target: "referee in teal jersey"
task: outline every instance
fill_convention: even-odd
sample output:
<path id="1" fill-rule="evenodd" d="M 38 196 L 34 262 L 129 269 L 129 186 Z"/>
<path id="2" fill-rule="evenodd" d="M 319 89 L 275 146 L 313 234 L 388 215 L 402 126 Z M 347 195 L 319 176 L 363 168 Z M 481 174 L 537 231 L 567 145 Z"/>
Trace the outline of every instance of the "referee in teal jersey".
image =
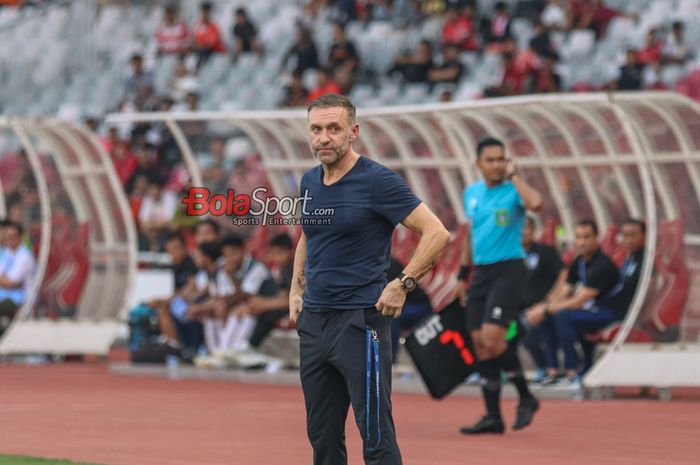
<path id="1" fill-rule="evenodd" d="M 514 347 L 509 347 L 505 339 L 508 325 L 518 317 L 520 298 L 526 272 L 524 263 L 525 253 L 521 242 L 526 210 L 538 211 L 542 204 L 542 196 L 519 176 L 514 161 L 506 157 L 504 144 L 497 139 L 487 138 L 478 143 L 476 163 L 484 179 L 469 186 L 464 191 L 464 208 L 470 231 L 466 239 L 462 263 L 455 292 L 463 306 L 466 302 L 467 324 L 475 348 L 487 414 L 473 426 L 460 428 L 462 434 L 504 433 L 504 425 L 500 410 L 501 370 L 519 391 L 520 400 L 513 429 L 517 430 L 529 425 L 540 404 L 528 388 Z M 474 275 L 466 300 L 466 284 L 473 263 Z"/>

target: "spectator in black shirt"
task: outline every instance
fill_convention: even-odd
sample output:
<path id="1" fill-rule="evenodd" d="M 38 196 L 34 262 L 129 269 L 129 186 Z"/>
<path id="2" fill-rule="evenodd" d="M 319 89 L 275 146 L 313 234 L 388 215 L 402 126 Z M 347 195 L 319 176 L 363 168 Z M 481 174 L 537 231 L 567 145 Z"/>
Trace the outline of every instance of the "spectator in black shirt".
<path id="1" fill-rule="evenodd" d="M 174 284 L 174 295 L 168 298 L 152 300 L 148 305 L 156 309 L 159 320 L 159 325 L 161 332 L 165 338 L 165 342 L 173 347 L 189 349 L 194 353 L 203 341 L 202 323 L 192 320 L 186 321 L 183 317 L 187 304 L 183 296 L 185 290 L 194 286 L 195 275 L 198 271 L 193 259 L 188 254 L 184 238 L 179 233 L 173 233 L 165 239 L 165 248 L 170 257 Z"/>
<path id="2" fill-rule="evenodd" d="M 311 32 L 301 25 L 297 27 L 295 42 L 285 55 L 282 61 L 282 72 L 289 66 L 290 60 L 295 59 L 294 69 L 290 71 L 303 75 L 307 69 L 315 69 L 319 67 L 318 51 L 316 46 L 312 39 Z"/>
<path id="3" fill-rule="evenodd" d="M 301 74 L 295 72 L 292 76 L 292 80 L 290 84 L 285 87 L 285 97 L 282 103 L 282 107 L 297 107 L 306 106 L 309 92 L 304 86 Z"/>
<path id="4" fill-rule="evenodd" d="M 539 20 L 535 21 L 534 30 L 534 36 L 530 41 L 530 47 L 541 57 L 547 57 L 558 62 L 559 56 L 549 37 L 549 32 L 542 24 Z"/>
<path id="5" fill-rule="evenodd" d="M 640 90 L 642 87 L 644 65 L 637 62 L 637 52 L 634 50 L 628 50 L 626 56 L 626 64 L 620 68 L 620 74 L 618 80 L 612 83 L 613 89 L 622 90 Z"/>
<path id="6" fill-rule="evenodd" d="M 333 71 L 336 81 L 344 92 L 348 92 L 352 86 L 355 73 L 359 66 L 359 57 L 353 43 L 347 39 L 344 27 L 342 23 L 336 23 L 333 30 L 334 40 L 329 53 L 328 60 L 328 65 Z"/>
<path id="7" fill-rule="evenodd" d="M 511 36 L 511 19 L 506 2 L 500 1 L 494 5 L 494 13 L 492 18 L 482 18 L 480 25 L 480 30 L 484 43 L 488 44 L 501 42 L 505 39 Z"/>
<path id="8" fill-rule="evenodd" d="M 449 44 L 444 46 L 443 51 L 443 61 L 441 65 L 432 68 L 428 74 L 429 79 L 432 85 L 443 83 L 457 84 L 464 73 L 464 65 L 460 62 L 459 55 L 459 47 Z"/>
<path id="9" fill-rule="evenodd" d="M 241 53 L 249 53 L 253 52 L 259 54 L 261 53 L 261 48 L 257 40 L 257 32 L 256 28 L 249 18 L 244 8 L 236 8 L 235 13 L 234 25 L 232 28 L 232 34 L 234 41 L 233 61 L 236 62 Z"/>
<path id="10" fill-rule="evenodd" d="M 536 242 L 534 238 L 536 227 L 533 217 L 527 215 L 521 241 L 526 254 L 525 262 L 527 270 L 527 282 L 523 296 L 522 308 L 526 312 L 532 307 L 538 304 L 549 302 L 555 289 L 566 281 L 567 273 L 566 269 L 556 249 L 550 246 Z M 522 338 L 522 343 L 532 356 L 538 371 L 535 381 L 539 381 L 544 377 L 546 366 L 546 361 L 543 348 L 542 336 L 536 327 L 532 329 Z"/>
<path id="11" fill-rule="evenodd" d="M 391 318 L 392 356 L 393 363 L 396 363 L 400 336 L 402 331 L 409 329 L 416 325 L 419 321 L 433 312 L 432 305 L 429 297 L 419 284 L 413 291 L 407 294 L 405 302 L 399 318 Z M 399 277 L 405 267 L 402 263 L 392 256 L 389 269 L 387 272 L 387 283 Z"/>
<path id="12" fill-rule="evenodd" d="M 409 83 L 428 83 L 428 74 L 433 66 L 432 52 L 430 42 L 426 40 L 422 40 L 419 44 L 414 54 L 410 55 L 404 54 L 397 57 L 392 68 L 389 72 L 389 76 L 395 73 L 400 73 L 405 81 Z"/>
<path id="13" fill-rule="evenodd" d="M 622 224 L 622 236 L 626 254 L 625 259 L 620 270 L 621 287 L 618 292 L 611 296 L 606 302 L 606 306 L 612 309 L 615 314 L 616 320 L 623 320 L 631 304 L 636 291 L 640 276 L 645 251 L 646 231 L 646 226 L 643 221 L 635 219 L 627 219 Z"/>
<path id="14" fill-rule="evenodd" d="M 599 250 L 597 225 L 591 220 L 584 220 L 578 223 L 575 232 L 575 246 L 579 254 L 571 264 L 565 284 L 556 290 L 550 303 L 537 304 L 526 312 L 529 325 L 540 325 L 545 344 L 548 375 L 547 383 L 554 382 L 557 372 L 556 348 L 561 348 L 564 353 L 564 366 L 567 375 L 559 381 L 563 385 L 574 385 L 579 383 L 578 373 L 583 367 L 575 345 L 584 340 L 585 333 L 601 329 L 619 319 L 617 312 L 608 306 L 608 299 L 618 291 L 619 273 L 612 261 Z"/>

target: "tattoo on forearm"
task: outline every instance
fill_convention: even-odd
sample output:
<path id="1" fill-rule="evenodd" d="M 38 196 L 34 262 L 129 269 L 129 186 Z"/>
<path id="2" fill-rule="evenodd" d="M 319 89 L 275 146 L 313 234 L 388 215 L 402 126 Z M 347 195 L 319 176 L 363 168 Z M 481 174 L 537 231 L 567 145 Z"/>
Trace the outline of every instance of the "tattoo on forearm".
<path id="1" fill-rule="evenodd" d="M 305 273 L 304 273 L 303 269 L 300 274 L 297 279 L 297 283 L 301 290 L 304 290 L 306 285 Z"/>
<path id="2" fill-rule="evenodd" d="M 419 280 L 424 276 L 433 268 L 434 268 L 437 263 L 437 259 L 436 259 L 431 263 L 430 263 L 426 269 L 422 272 L 418 274 L 415 278 L 417 280 Z"/>

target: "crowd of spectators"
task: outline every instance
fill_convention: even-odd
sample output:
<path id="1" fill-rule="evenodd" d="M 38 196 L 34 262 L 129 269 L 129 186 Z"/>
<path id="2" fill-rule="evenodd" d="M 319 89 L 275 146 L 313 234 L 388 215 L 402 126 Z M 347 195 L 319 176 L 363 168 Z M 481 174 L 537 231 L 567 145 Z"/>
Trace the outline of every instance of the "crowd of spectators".
<path id="1" fill-rule="evenodd" d="M 491 12 L 481 8 L 479 2 L 466 0 L 392 0 L 338 0 L 334 1 L 308 1 L 299 20 L 293 42 L 279 62 L 279 73 L 287 79 L 281 106 L 303 106 L 325 93 L 350 93 L 356 83 L 380 79 L 364 65 L 358 47 L 347 36 L 347 27 L 355 23 L 387 22 L 396 28 L 415 28 L 425 21 L 439 19 L 442 23 L 439 41 L 421 40 L 414 50 L 403 50 L 395 58 L 387 74 L 390 79 L 407 84 L 425 84 L 430 89 L 440 84 L 439 101 L 454 99 L 456 88 L 471 72 L 468 55 L 499 57 L 501 74 L 484 83 L 482 96 L 489 97 L 561 91 L 564 82 L 557 70 L 561 55 L 550 34 L 590 28 L 599 37 L 603 37 L 610 21 L 621 13 L 605 6 L 602 1 L 558 0 L 523 2 L 515 12 L 504 2 L 496 2 Z M 201 94 L 197 73 L 215 54 L 229 54 L 232 66 L 237 66 L 243 54 L 265 54 L 258 36 L 259 25 L 254 23 L 245 8 L 237 7 L 228 13 L 206 1 L 200 4 L 199 15 L 191 25 L 182 19 L 177 4 L 165 4 L 162 22 L 154 32 L 158 57 L 170 55 L 177 59 L 167 95 L 156 95 L 155 74 L 145 66 L 146 58 L 138 53 L 131 57 L 131 71 L 125 79 L 120 109 L 124 111 L 177 110 L 198 111 Z M 188 220 L 179 214 L 177 198 L 184 196 L 188 181 L 172 136 L 163 126 L 138 126 L 125 135 L 112 127 L 104 142 L 130 199 L 134 215 L 140 226 L 140 246 L 142 250 L 163 251 L 165 234 Z M 665 65 L 682 63 L 692 55 L 685 38 L 683 22 L 675 22 L 667 33 L 657 28 L 649 31 L 647 43 L 643 49 L 626 51 L 626 60 L 610 78 L 606 88 L 625 90 L 664 87 L 659 78 L 660 68 Z M 254 154 L 236 162 L 235 169 L 223 155 L 224 140 L 204 141 L 211 165 L 203 167 L 205 180 L 218 190 L 234 181 L 226 172 L 234 172 L 240 183 L 249 167 L 258 172 L 261 165 Z M 326 55 L 322 57 L 314 40 L 314 20 L 320 16 L 333 21 L 333 41 Z M 513 26 L 514 18 L 532 19 L 533 35 L 526 49 L 521 49 Z M 217 20 L 223 14 L 233 14 L 228 50 Z M 194 124 L 184 128 L 188 138 L 201 136 L 201 128 Z M 307 88 L 307 73 L 314 73 L 314 85 Z M 268 185 L 263 173 L 254 179 L 263 185 Z M 578 82 L 575 89 L 586 90 L 592 87 Z"/>
<path id="2" fill-rule="evenodd" d="M 557 68 L 562 59 L 561 40 L 552 41 L 552 33 L 563 35 L 582 30 L 592 30 L 598 40 L 604 38 L 609 24 L 616 17 L 637 18 L 609 7 L 601 0 L 536 0 L 518 3 L 515 10 L 505 1 L 496 2 L 491 10 L 482 7 L 477 0 L 307 0 L 298 21 L 293 43 L 283 55 L 279 64 L 280 84 L 285 90 L 279 106 L 302 106 L 325 92 L 350 93 L 356 83 L 381 84 L 381 76 L 368 63 L 372 57 L 362 57 L 358 47 L 347 35 L 347 26 L 383 22 L 397 29 L 416 28 L 426 21 L 440 21 L 441 31 L 437 40 L 422 40 L 415 49 L 402 49 L 394 58 L 389 74 L 402 83 L 424 83 L 431 88 L 437 84 L 446 84 L 451 96 L 459 83 L 478 77 L 473 74 L 474 57 L 497 57 L 496 74 L 479 83 L 484 97 L 596 89 L 602 86 L 589 82 L 565 81 Z M 168 55 L 177 56 L 178 62 L 172 75 L 169 95 L 155 96 L 154 74 L 143 67 L 144 59 L 139 53 L 132 56 L 132 71 L 126 80 L 121 109 L 146 111 L 190 108 L 189 100 L 197 98 L 208 89 L 200 89 L 197 73 L 215 54 L 229 54 L 231 67 L 236 67 L 242 54 L 265 55 L 258 34 L 260 24 L 255 24 L 244 7 L 237 7 L 232 11 L 233 19 L 228 42 L 216 19 L 229 12 L 215 10 L 213 3 L 205 1 L 200 6 L 199 16 L 190 26 L 181 18 L 176 4 L 166 4 L 162 22 L 154 33 L 158 58 Z M 665 87 L 660 78 L 662 67 L 671 64 L 682 64 L 692 57 L 693 51 L 685 39 L 683 22 L 675 21 L 668 30 L 660 26 L 649 29 L 647 43 L 639 49 L 629 49 L 618 68 L 607 70 L 606 89 L 632 90 Z M 324 57 L 314 37 L 318 17 L 332 22 L 332 44 Z M 513 25 L 516 19 L 528 20 L 532 27 L 533 35 L 525 48 Z M 314 78 L 304 78 L 309 70 L 315 70 Z"/>
<path id="3" fill-rule="evenodd" d="M 357 83 L 387 78 L 406 84 L 424 84 L 430 89 L 440 85 L 439 101 L 449 101 L 454 98 L 457 87 L 471 72 L 468 56 L 498 57 L 500 74 L 483 84 L 483 97 L 491 97 L 562 91 L 564 87 L 557 65 L 563 57 L 551 34 L 589 29 L 602 38 L 611 20 L 623 14 L 608 7 L 600 0 L 555 0 L 522 2 L 514 12 L 506 2 L 496 2 L 490 12 L 481 7 L 476 0 L 347 0 L 325 1 L 313 0 L 306 3 L 296 28 L 294 41 L 281 58 L 278 71 L 287 83 L 280 106 L 304 106 L 324 93 L 350 93 Z M 154 32 L 158 57 L 170 55 L 177 59 L 167 95 L 156 95 L 155 74 L 144 65 L 147 60 L 139 53 L 131 57 L 131 71 L 125 79 L 120 109 L 124 111 L 195 111 L 199 109 L 201 93 L 197 72 L 216 54 L 229 54 L 232 66 L 237 66 L 243 54 L 265 54 L 258 36 L 259 25 L 254 23 L 245 8 L 237 7 L 228 13 L 206 1 L 201 3 L 197 19 L 191 25 L 182 19 L 176 3 L 164 5 L 162 22 Z M 163 125 L 139 125 L 127 133 L 111 127 L 103 140 L 130 200 L 134 216 L 139 223 L 140 250 L 163 251 L 165 234 L 177 227 L 189 226 L 177 200 L 185 195 L 189 180 L 173 137 Z M 646 46 L 640 50 L 627 50 L 625 62 L 610 75 L 606 88 L 624 90 L 664 87 L 659 78 L 661 66 L 684 63 L 693 53 L 684 37 L 684 24 L 676 21 L 668 32 L 655 28 L 649 31 Z M 367 67 L 356 44 L 348 38 L 347 30 L 350 25 L 384 22 L 395 28 L 417 28 L 422 22 L 437 19 L 442 22 L 439 41 L 421 40 L 415 49 L 400 51 L 385 76 L 374 75 Z M 258 157 L 253 153 L 234 161 L 224 156 L 225 140 L 205 138 L 201 125 L 187 123 L 182 126 L 189 140 L 200 139 L 204 179 L 209 187 L 219 191 L 227 185 L 269 186 Z M 313 28 L 319 16 L 332 21 L 333 41 L 326 55 L 322 57 L 314 38 Z M 532 19 L 533 35 L 526 49 L 521 49 L 513 25 L 515 18 Z M 233 14 L 228 49 L 217 21 L 223 14 Z M 590 84 L 576 83 L 573 90 L 590 90 Z M 313 73 L 315 85 L 307 87 L 309 73 Z M 105 131 L 94 119 L 91 124 L 96 130 Z"/>

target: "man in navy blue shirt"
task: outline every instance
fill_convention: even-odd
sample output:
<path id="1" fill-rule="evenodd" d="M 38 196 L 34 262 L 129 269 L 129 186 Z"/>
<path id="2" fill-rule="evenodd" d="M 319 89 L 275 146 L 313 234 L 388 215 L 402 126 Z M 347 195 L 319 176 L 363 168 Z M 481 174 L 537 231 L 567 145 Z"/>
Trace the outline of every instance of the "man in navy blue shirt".
<path id="1" fill-rule="evenodd" d="M 517 320 L 526 270 L 524 263 L 525 254 L 521 241 L 526 210 L 537 211 L 542 205 L 542 196 L 519 176 L 513 160 L 506 157 L 504 144 L 497 139 L 486 138 L 477 145 L 477 165 L 484 179 L 467 187 L 464 193 L 464 209 L 470 226 L 463 252 L 463 265 L 459 275 L 456 293 L 462 304 L 466 304 L 467 324 L 479 362 L 478 368 L 481 376 L 482 392 L 488 413 L 473 426 L 460 428 L 462 434 L 504 433 L 504 426 L 500 410 L 501 370 L 505 373 L 518 390 L 520 401 L 513 429 L 518 430 L 528 426 L 540 405 L 528 389 L 514 346 L 509 347 L 505 340 L 510 321 Z M 465 293 L 469 267 L 473 262 L 475 269 L 467 303 Z"/>
<path id="2" fill-rule="evenodd" d="M 314 465 L 342 465 L 347 463 L 345 440 L 345 423 L 350 403 L 363 440 L 365 464 L 397 465 L 402 463 L 391 412 L 391 342 L 390 317 L 398 317 L 408 292 L 416 288 L 417 282 L 435 263 L 449 239 L 449 234 L 436 216 L 411 191 L 404 181 L 393 171 L 356 153 L 351 145 L 359 136 L 359 126 L 355 120 L 355 108 L 348 98 L 335 94 L 326 94 L 313 102 L 308 108 L 308 124 L 310 148 L 321 164 L 305 173 L 300 184 L 301 194 L 309 198 L 301 218 L 303 230 L 295 255 L 293 279 L 290 291 L 290 318 L 296 322 L 300 340 L 300 373 L 307 411 L 307 432 L 314 451 Z M 420 234 L 421 239 L 411 260 L 397 279 L 386 283 L 392 233 L 398 222 Z"/>

